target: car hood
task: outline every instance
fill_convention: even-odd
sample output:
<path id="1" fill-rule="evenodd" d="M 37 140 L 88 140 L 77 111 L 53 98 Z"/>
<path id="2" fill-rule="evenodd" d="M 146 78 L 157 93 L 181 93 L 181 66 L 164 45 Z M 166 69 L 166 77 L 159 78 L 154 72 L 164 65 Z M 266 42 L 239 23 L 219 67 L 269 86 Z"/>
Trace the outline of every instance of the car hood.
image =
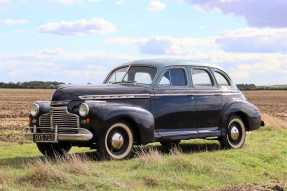
<path id="1" fill-rule="evenodd" d="M 92 85 L 86 86 L 64 86 L 60 88 L 57 89 L 54 93 L 52 97 L 52 101 L 65 101 L 80 100 L 79 96 L 88 96 L 93 95 L 91 96 L 104 95 L 125 94 L 143 94 L 150 93 L 148 87 L 137 86 L 133 85 L 129 85 L 109 84 L 103 84 L 105 85 L 91 86 Z"/>

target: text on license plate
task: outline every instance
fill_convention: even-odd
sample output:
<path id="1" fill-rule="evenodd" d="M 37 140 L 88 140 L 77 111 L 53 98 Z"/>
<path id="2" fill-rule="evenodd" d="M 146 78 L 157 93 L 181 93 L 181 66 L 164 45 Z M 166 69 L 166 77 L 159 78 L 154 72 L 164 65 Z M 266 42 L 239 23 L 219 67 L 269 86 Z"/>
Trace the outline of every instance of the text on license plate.
<path id="1" fill-rule="evenodd" d="M 33 141 L 36 142 L 55 142 L 56 140 L 55 134 L 34 134 L 33 137 Z"/>

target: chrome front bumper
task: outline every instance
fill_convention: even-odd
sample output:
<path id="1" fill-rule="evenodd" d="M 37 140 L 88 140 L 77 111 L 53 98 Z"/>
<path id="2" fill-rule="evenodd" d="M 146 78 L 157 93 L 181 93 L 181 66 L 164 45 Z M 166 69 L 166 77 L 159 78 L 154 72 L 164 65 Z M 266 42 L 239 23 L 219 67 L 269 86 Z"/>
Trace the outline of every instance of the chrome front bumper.
<path id="1" fill-rule="evenodd" d="M 24 130 L 24 135 L 26 139 L 31 140 L 35 142 L 49 142 L 68 141 L 88 141 L 92 139 L 93 138 L 93 134 L 88 130 L 83 128 L 80 128 L 74 129 L 78 131 L 79 132 L 74 134 L 60 133 L 58 132 L 57 128 L 47 127 L 46 128 L 40 127 L 42 129 L 53 129 L 54 131 L 55 132 L 47 133 L 37 133 L 37 131 L 36 131 L 38 127 L 26 127 Z M 53 135 L 54 139 L 53 140 L 45 141 L 34 141 L 34 135 L 40 135 L 38 136 L 45 135 Z"/>

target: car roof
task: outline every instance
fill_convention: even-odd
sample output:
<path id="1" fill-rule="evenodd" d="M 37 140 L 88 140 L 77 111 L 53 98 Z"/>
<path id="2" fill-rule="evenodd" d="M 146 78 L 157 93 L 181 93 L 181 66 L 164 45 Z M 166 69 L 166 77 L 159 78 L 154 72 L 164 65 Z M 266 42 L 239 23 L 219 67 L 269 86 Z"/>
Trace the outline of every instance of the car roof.
<path id="1" fill-rule="evenodd" d="M 149 66 L 153 66 L 159 68 L 161 68 L 171 66 L 198 66 L 203 67 L 214 68 L 222 70 L 222 68 L 215 65 L 204 63 L 206 62 L 201 62 L 192 60 L 178 59 L 146 59 L 144 60 L 138 60 L 127 63 L 124 65 L 130 65 Z"/>

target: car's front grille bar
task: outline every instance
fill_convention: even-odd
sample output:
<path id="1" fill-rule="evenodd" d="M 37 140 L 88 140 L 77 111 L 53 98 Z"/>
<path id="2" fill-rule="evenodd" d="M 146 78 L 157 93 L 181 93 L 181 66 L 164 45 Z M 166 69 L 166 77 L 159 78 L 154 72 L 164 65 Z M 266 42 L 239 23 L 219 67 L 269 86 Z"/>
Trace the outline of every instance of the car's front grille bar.
<path id="1" fill-rule="evenodd" d="M 75 114 L 69 113 L 67 107 L 53 107 L 50 109 L 50 113 L 44 114 L 39 117 L 39 126 L 36 130 L 40 133 L 50 133 L 55 132 L 55 127 L 59 128 L 58 129 L 58 133 L 68 134 L 71 133 L 71 134 L 78 133 L 78 128 L 80 127 L 79 122 L 79 116 Z M 51 128 L 46 128 L 49 127 Z"/>
<path id="2" fill-rule="evenodd" d="M 50 127 L 51 125 L 51 118 L 50 113 L 48 113 L 41 115 L 39 118 L 39 126 L 42 127 Z"/>

